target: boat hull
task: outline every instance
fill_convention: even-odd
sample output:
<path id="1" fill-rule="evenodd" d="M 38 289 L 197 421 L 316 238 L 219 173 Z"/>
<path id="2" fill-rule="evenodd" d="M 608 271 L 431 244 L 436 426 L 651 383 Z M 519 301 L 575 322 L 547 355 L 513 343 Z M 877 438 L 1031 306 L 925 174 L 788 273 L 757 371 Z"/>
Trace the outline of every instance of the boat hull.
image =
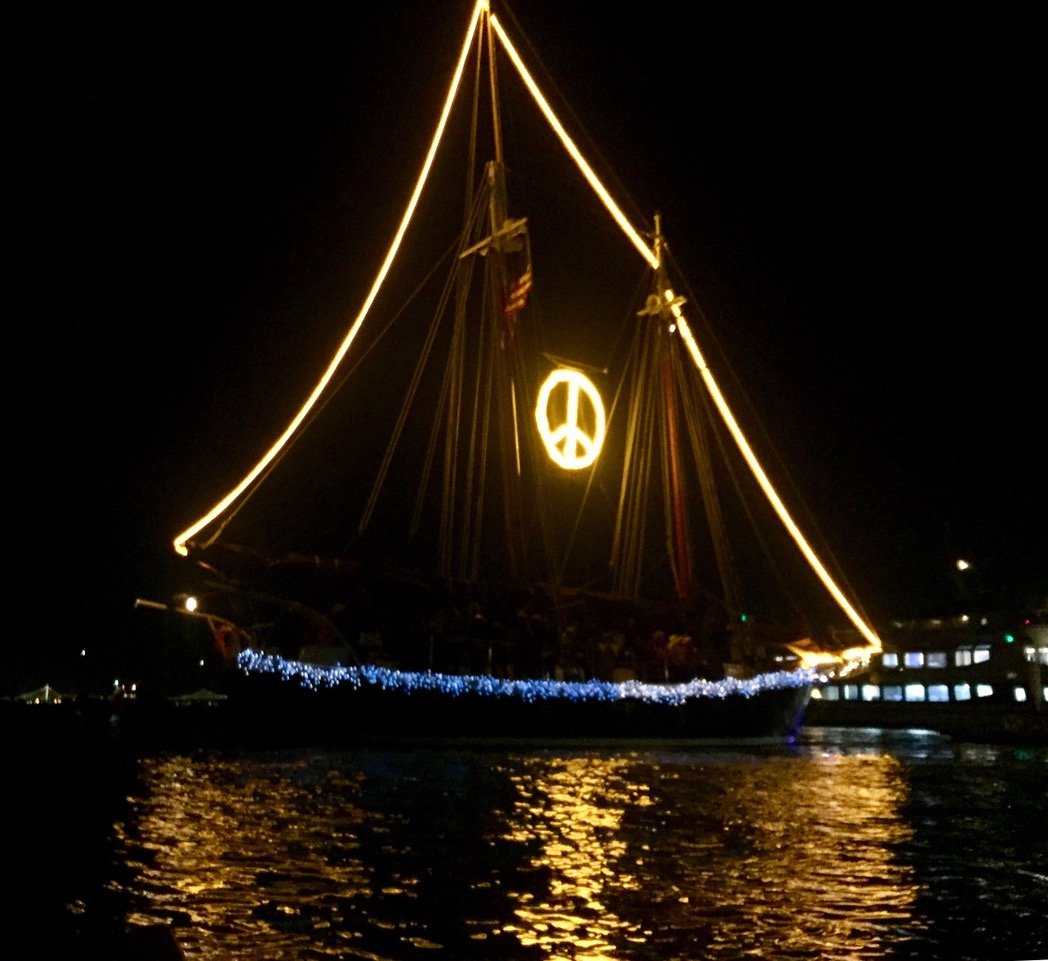
<path id="1" fill-rule="evenodd" d="M 816 698 L 811 701 L 806 711 L 805 724 L 810 727 L 847 727 L 928 730 L 948 736 L 955 740 L 981 743 L 1048 744 L 1048 713 L 1031 705 L 1005 704 L 989 704 L 973 702 L 935 704 L 931 703 L 909 704 L 905 703 L 828 701 Z"/>
<path id="2" fill-rule="evenodd" d="M 840 678 L 829 678 L 816 687 L 805 718 L 808 726 L 928 729 L 958 740 L 988 743 L 1048 744 L 1048 614 L 1042 611 L 991 613 L 978 618 L 946 617 L 899 623 L 886 638 L 886 648 L 862 669 Z"/>

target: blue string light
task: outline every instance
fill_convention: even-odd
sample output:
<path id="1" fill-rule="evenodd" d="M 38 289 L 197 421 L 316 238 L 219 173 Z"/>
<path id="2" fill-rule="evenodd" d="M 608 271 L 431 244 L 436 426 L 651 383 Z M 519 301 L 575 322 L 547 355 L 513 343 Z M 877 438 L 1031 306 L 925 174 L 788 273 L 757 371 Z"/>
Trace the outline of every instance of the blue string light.
<path id="1" fill-rule="evenodd" d="M 562 681 L 547 679 L 511 679 L 482 675 L 453 675 L 430 672 L 402 671 L 373 665 L 341 666 L 318 666 L 248 649 L 238 654 L 237 667 L 246 674 L 273 674 L 306 690 L 319 691 L 346 686 L 356 689 L 373 688 L 411 693 L 416 691 L 439 692 L 452 696 L 473 695 L 514 698 L 530 703 L 554 699 L 577 701 L 612 701 L 631 699 L 652 703 L 676 705 L 699 698 L 751 697 L 765 691 L 808 686 L 815 682 L 816 672 L 804 669 L 763 673 L 746 679 L 726 678 L 714 681 L 697 678 L 683 683 L 655 684 L 633 680 L 614 682 L 598 680 Z"/>

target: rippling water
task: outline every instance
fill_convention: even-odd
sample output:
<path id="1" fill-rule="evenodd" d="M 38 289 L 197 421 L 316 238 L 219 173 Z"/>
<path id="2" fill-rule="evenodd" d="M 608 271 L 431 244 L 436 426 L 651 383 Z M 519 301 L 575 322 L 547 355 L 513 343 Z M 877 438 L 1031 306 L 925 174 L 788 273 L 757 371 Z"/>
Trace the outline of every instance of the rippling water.
<path id="1" fill-rule="evenodd" d="M 186 958 L 193 959 L 591 959 L 806 958 L 1023 959 L 1048 957 L 1048 749 L 962 745 L 928 734 L 809 729 L 796 747 L 738 751 L 307 751 L 141 758 L 127 771 L 126 793 L 113 798 L 97 783 L 74 809 L 95 811 L 71 848 L 84 869 L 47 896 L 61 898 L 65 930 L 99 942 L 121 924 L 170 926 Z M 30 874 L 42 886 L 45 871 Z"/>

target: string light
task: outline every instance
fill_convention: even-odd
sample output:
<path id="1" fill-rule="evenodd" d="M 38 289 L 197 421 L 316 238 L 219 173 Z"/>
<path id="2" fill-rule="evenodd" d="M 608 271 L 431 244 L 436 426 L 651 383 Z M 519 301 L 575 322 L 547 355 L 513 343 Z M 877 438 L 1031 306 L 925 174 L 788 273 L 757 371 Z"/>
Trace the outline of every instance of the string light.
<path id="1" fill-rule="evenodd" d="M 237 667 L 246 675 L 268 674 L 308 691 L 320 692 L 338 688 L 398 691 L 402 693 L 437 692 L 451 696 L 478 695 L 486 697 L 511 698 L 530 703 L 560 699 L 578 702 L 606 702 L 628 700 L 677 706 L 696 699 L 748 698 L 769 691 L 811 686 L 816 678 L 815 672 L 806 669 L 763 673 L 747 679 L 727 678 L 714 681 L 697 678 L 681 683 L 655 684 L 633 680 L 615 682 L 598 680 L 564 681 L 549 679 L 510 679 L 484 675 L 452 675 L 434 672 L 404 671 L 373 665 L 335 666 L 317 666 L 246 648 L 237 657 Z"/>

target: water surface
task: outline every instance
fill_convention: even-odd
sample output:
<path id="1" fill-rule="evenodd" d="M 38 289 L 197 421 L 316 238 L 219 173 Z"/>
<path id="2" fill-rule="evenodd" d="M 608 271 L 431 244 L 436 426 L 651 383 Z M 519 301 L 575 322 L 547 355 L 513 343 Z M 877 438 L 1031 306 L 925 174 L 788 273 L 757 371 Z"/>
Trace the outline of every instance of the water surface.
<path id="1" fill-rule="evenodd" d="M 1048 957 L 1048 839 L 1048 749 L 964 745 L 924 733 L 808 729 L 795 747 L 740 750 L 444 751 L 321 750 L 156 756 L 138 759 L 124 797 L 91 806 L 113 815 L 103 840 L 80 855 L 93 865 L 59 894 L 69 898 L 82 932 L 99 934 L 119 923 L 169 925 L 186 958 L 219 959 L 578 959 L 815 958 L 1024 959 Z"/>

